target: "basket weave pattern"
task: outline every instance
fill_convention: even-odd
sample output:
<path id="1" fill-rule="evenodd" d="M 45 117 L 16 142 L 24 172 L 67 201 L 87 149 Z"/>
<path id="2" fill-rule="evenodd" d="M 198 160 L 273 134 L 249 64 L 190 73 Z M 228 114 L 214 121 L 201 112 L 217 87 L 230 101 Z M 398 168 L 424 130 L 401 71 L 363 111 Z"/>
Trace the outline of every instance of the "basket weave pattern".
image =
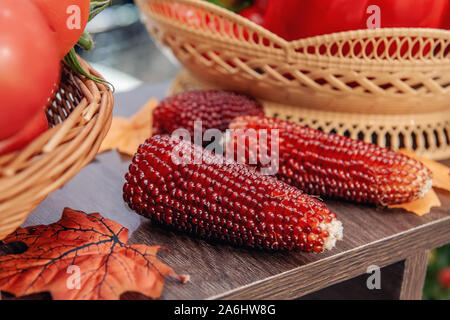
<path id="1" fill-rule="evenodd" d="M 427 112 L 439 111 L 447 109 L 450 96 L 450 32 L 442 30 L 422 29 L 392 29 L 362 30 L 339 33 L 288 42 L 259 26 L 235 14 L 201 0 L 137 0 L 149 30 L 159 41 L 170 47 L 175 55 L 186 68 L 199 78 L 217 83 L 229 89 L 244 91 L 258 97 L 276 102 L 317 109 L 357 113 L 390 114 L 407 114 L 423 112 L 423 101 L 427 102 Z"/>
<path id="2" fill-rule="evenodd" d="M 342 113 L 317 110 L 279 104 L 265 100 L 260 100 L 264 107 L 266 115 L 298 123 L 302 125 L 328 132 L 345 136 L 397 150 L 405 148 L 416 151 L 420 155 L 433 159 L 442 160 L 450 157 L 450 111 L 412 115 L 366 115 L 355 113 Z M 186 72 L 182 72 L 175 80 L 169 93 L 174 94 L 195 89 L 216 90 L 224 89 L 219 85 L 215 85 L 210 82 L 202 82 Z"/>
<path id="3" fill-rule="evenodd" d="M 244 18 L 205 1 L 195 0 L 136 0 L 149 32 L 159 41 L 170 48 L 177 58 L 192 76 L 184 82 L 201 83 L 202 87 L 211 87 L 244 92 L 264 101 L 267 113 L 327 131 L 362 139 L 395 149 L 408 148 L 435 159 L 450 157 L 450 31 L 441 30 L 401 28 L 351 31 L 320 36 L 289 42 Z"/>
<path id="4" fill-rule="evenodd" d="M 29 213 L 35 209 L 49 194 L 59 188 L 68 181 L 95 157 L 102 141 L 109 129 L 112 119 L 113 95 L 109 88 L 105 85 L 96 83 L 81 76 L 76 75 L 64 68 L 59 89 L 54 99 L 47 108 L 47 118 L 51 128 L 23 149 L 0 157 L 0 240 L 12 232 L 24 222 Z M 82 61 L 85 70 L 89 70 L 90 74 L 100 77 L 95 71 Z"/>

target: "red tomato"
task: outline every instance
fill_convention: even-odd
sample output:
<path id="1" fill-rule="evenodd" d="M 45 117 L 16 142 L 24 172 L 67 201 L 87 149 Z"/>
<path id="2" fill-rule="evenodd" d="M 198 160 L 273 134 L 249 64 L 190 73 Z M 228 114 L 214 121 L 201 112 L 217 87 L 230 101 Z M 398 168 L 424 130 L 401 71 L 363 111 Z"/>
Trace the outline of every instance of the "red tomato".
<path id="1" fill-rule="evenodd" d="M 380 8 L 380 27 L 419 27 L 438 28 L 442 26 L 444 15 L 449 4 L 449 0 L 415 0 L 413 6 L 410 0 L 318 0 L 314 1 L 304 0 L 269 0 L 268 7 L 263 26 L 289 41 L 308 37 L 336 32 L 361 29 L 367 29 L 367 23 L 371 15 L 368 11 L 369 6 L 376 5 Z"/>
<path id="2" fill-rule="evenodd" d="M 440 284 L 443 288 L 450 288 L 450 267 L 447 267 L 439 272 L 438 279 L 438 280 Z"/>
<path id="3" fill-rule="evenodd" d="M 61 59 L 73 48 L 80 38 L 87 24 L 89 16 L 90 0 L 31 0 L 40 10 L 43 15 L 47 20 L 48 24 L 55 33 L 57 40 L 57 44 L 60 51 L 60 57 Z"/>
<path id="4" fill-rule="evenodd" d="M 239 12 L 239 16 L 240 15 L 252 21 L 257 24 L 262 25 L 264 22 L 264 16 L 266 12 L 267 8 L 267 0 L 255 0 L 251 6 Z"/>
<path id="5" fill-rule="evenodd" d="M 13 136 L 4 140 L 0 141 L 0 156 L 20 149 L 24 147 L 48 129 L 48 125 L 47 118 L 45 112 L 41 111 L 35 115 L 33 119 L 28 122 L 28 124 L 17 133 Z"/>
<path id="6" fill-rule="evenodd" d="M 58 82 L 60 74 L 60 61 L 58 51 L 55 45 L 55 39 L 53 34 L 38 9 L 27 0 L 1 0 L 0 7 L 0 141 L 12 136 L 22 129 L 38 112 L 42 112 Z"/>
<path id="7" fill-rule="evenodd" d="M 262 25 L 264 21 L 264 17 L 263 13 L 258 10 L 257 8 L 253 7 L 249 7 L 239 12 L 239 16 L 240 15 L 250 20 L 259 25 Z"/>

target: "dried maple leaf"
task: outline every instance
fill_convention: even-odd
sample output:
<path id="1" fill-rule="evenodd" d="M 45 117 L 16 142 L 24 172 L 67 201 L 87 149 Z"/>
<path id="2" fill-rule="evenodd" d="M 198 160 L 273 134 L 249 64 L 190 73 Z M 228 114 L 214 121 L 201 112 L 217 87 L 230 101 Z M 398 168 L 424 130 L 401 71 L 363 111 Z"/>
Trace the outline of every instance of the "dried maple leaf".
<path id="1" fill-rule="evenodd" d="M 419 156 L 413 151 L 403 149 L 399 151 L 399 152 L 408 156 L 421 162 L 432 171 L 433 175 L 433 186 L 437 188 L 445 190 L 450 191 L 450 168 L 444 165 L 433 160 L 429 159 Z"/>
<path id="2" fill-rule="evenodd" d="M 399 152 L 421 162 L 432 171 L 433 175 L 433 187 L 450 191 L 450 169 L 444 165 L 430 159 L 425 158 L 418 155 L 413 151 L 404 149 L 398 151 Z M 429 213 L 432 207 L 440 207 L 441 203 L 435 191 L 431 189 L 426 196 L 421 199 L 408 203 L 397 205 L 389 206 L 389 208 L 402 208 L 417 215 L 422 216 Z"/>
<path id="3" fill-rule="evenodd" d="M 114 117 L 112 123 L 111 127 L 101 146 L 99 153 L 111 150 L 116 149 L 123 154 L 133 156 L 137 150 L 140 144 L 152 135 L 152 130 L 153 110 L 157 107 L 158 103 L 157 99 L 152 98 L 144 107 L 129 119 L 121 117 Z"/>
<path id="4" fill-rule="evenodd" d="M 139 292 L 151 298 L 158 298 L 161 294 L 166 276 L 185 282 L 188 278 L 184 276 L 179 276 L 174 273 L 173 269 L 159 261 L 156 256 L 160 246 L 135 245 L 127 245 L 128 230 L 124 227 L 113 221 L 103 218 L 99 213 L 89 214 L 65 208 L 61 220 L 48 226 L 38 226 L 18 229 L 15 233 L 5 238 L 4 243 L 23 242 L 28 248 L 25 252 L 18 254 L 11 254 L 0 257 L 0 290 L 19 296 L 28 295 L 41 292 L 50 292 L 54 299 L 81 299 L 85 300 L 102 299 L 118 299 L 122 293 L 129 291 Z"/>
<path id="5" fill-rule="evenodd" d="M 440 207 L 441 203 L 437 195 L 432 188 L 423 198 L 405 204 L 393 205 L 389 206 L 389 208 L 401 208 L 405 210 L 413 213 L 419 216 L 422 216 L 429 213 L 432 207 Z"/>

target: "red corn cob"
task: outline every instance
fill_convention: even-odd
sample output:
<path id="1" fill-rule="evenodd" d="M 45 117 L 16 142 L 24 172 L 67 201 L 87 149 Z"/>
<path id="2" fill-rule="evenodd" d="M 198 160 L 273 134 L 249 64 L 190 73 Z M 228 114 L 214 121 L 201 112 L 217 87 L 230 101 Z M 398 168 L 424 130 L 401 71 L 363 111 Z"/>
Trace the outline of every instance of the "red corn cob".
<path id="1" fill-rule="evenodd" d="M 194 121 L 202 121 L 202 134 L 209 129 L 218 129 L 222 131 L 226 130 L 233 119 L 239 116 L 250 115 L 265 115 L 262 106 L 255 100 L 247 96 L 232 92 L 222 91 L 189 91 L 164 99 L 154 111 L 153 116 L 154 134 L 171 134 L 176 130 L 182 128 L 187 129 L 192 137 L 194 133 Z"/>
<path id="2" fill-rule="evenodd" d="M 334 247 L 336 241 L 342 238 L 342 224 L 337 219 L 335 214 L 326 207 L 324 203 L 270 176 L 264 176 L 249 167 L 224 158 L 187 141 L 175 140 L 168 136 L 154 136 L 140 146 L 125 177 L 124 199 L 133 210 L 160 223 L 204 238 L 225 241 L 237 245 L 259 248 L 287 250 L 297 249 L 309 252 L 321 252 Z M 189 159 L 203 159 L 192 163 L 173 161 L 173 154 L 182 154 Z"/>
<path id="3" fill-rule="evenodd" d="M 296 187 L 309 194 L 358 202 L 385 206 L 395 204 L 406 203 L 423 197 L 430 189 L 432 185 L 432 174 L 423 164 L 406 156 L 375 145 L 301 126 L 290 122 L 264 117 L 243 117 L 235 119 L 229 127 L 234 130 L 234 136 L 228 140 L 228 147 L 245 148 L 237 162 L 248 162 L 251 157 L 261 157 L 257 148 L 260 130 L 267 131 L 267 146 L 271 145 L 271 133 L 275 128 L 279 133 L 279 138 L 276 137 L 279 149 L 279 165 L 277 177 L 289 184 Z M 237 144 L 239 135 L 245 135 L 249 141 L 243 146 Z M 258 158 L 255 164 L 260 167 L 262 162 Z"/>

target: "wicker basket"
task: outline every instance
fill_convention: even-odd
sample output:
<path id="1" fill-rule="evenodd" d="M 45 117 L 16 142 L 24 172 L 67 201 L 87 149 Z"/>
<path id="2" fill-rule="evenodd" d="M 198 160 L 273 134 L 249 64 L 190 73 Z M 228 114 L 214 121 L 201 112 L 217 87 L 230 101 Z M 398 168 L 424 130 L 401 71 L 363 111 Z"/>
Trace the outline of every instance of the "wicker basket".
<path id="1" fill-rule="evenodd" d="M 164 45 L 168 46 L 196 81 L 214 87 L 245 92 L 265 101 L 272 114 L 278 114 L 304 124 L 360 138 L 393 148 L 411 148 L 422 154 L 436 158 L 450 157 L 450 31 L 429 29 L 387 29 L 351 31 L 315 37 L 289 42 L 244 18 L 205 1 L 197 0 L 136 0 L 149 32 Z"/>
<path id="2" fill-rule="evenodd" d="M 0 157 L 0 240 L 12 232 L 24 222 L 28 215 L 32 211 L 52 192 L 59 188 L 68 181 L 95 157 L 102 141 L 109 129 L 112 119 L 113 96 L 108 86 L 93 82 L 64 68 L 59 89 L 54 99 L 47 109 L 47 116 L 51 129 L 44 133 L 25 148 L 17 152 L 6 155 Z M 84 68 L 93 75 L 101 77 L 83 61 Z"/>

